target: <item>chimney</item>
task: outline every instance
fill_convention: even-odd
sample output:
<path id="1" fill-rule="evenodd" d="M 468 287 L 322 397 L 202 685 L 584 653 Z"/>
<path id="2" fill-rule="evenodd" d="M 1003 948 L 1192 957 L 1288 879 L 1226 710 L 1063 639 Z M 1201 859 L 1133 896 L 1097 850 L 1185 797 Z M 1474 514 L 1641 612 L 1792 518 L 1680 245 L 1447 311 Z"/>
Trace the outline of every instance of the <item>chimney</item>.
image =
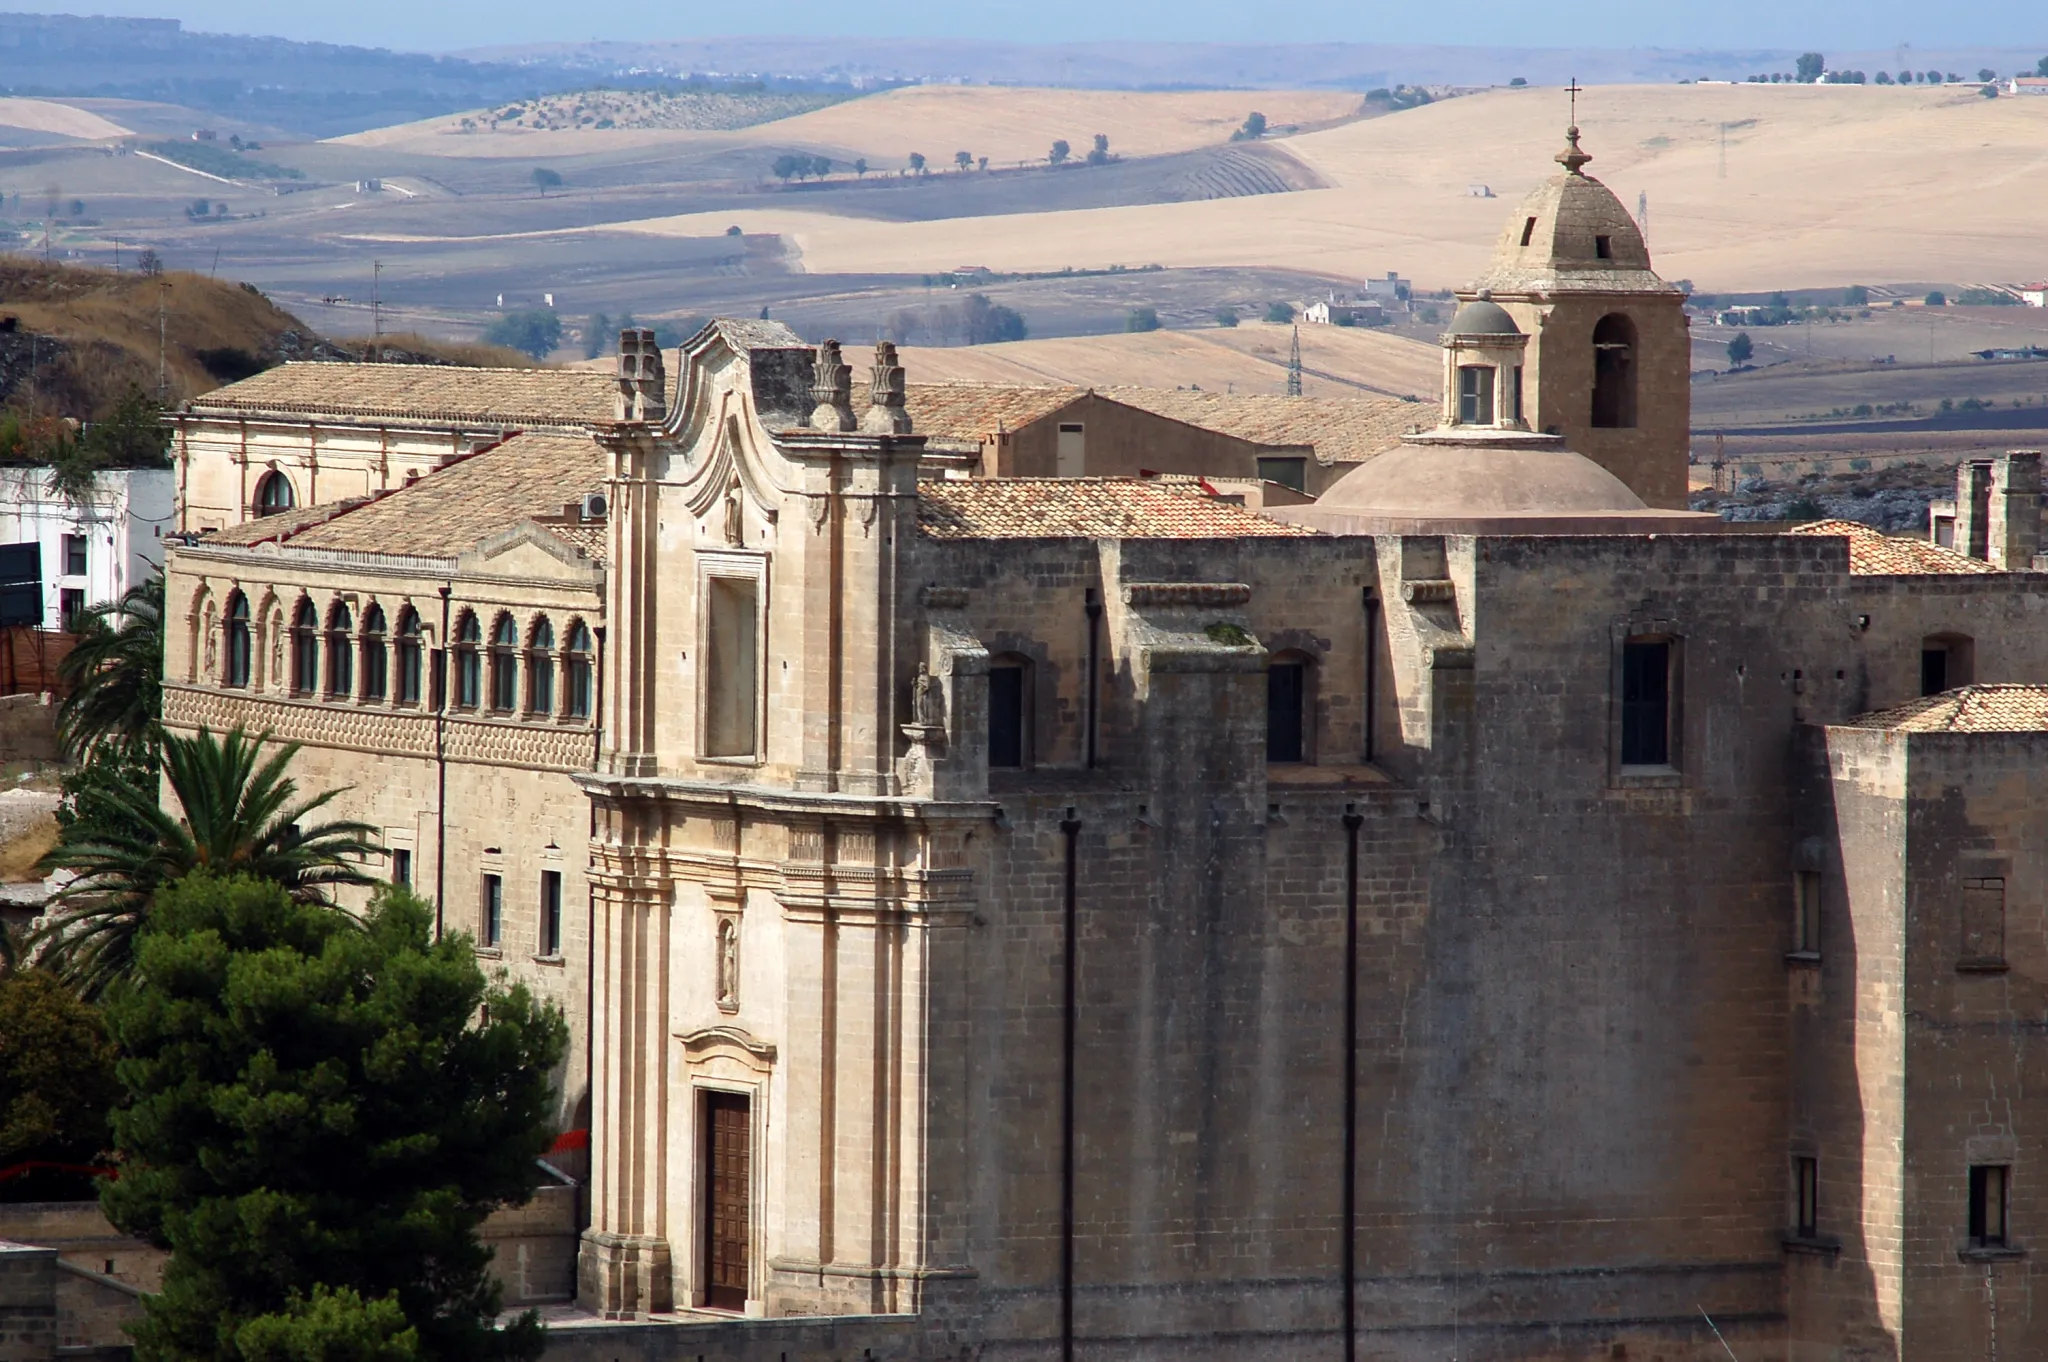
<path id="1" fill-rule="evenodd" d="M 1994 565 L 2009 571 L 2028 571 L 2040 549 L 2041 452 L 2037 451 L 2011 451 L 1994 461 L 1990 470 L 1987 525 L 1988 560 Z"/>
<path id="2" fill-rule="evenodd" d="M 1958 464 L 1955 503 L 1954 549 L 1972 558 L 1989 560 L 1989 520 L 1991 500 L 1992 460 L 1966 460 Z"/>
<path id="3" fill-rule="evenodd" d="M 660 421 L 666 417 L 666 386 L 662 354 L 651 329 L 630 328 L 621 331 L 619 339 L 617 377 L 619 387 L 615 418 L 622 421 L 647 422 Z"/>

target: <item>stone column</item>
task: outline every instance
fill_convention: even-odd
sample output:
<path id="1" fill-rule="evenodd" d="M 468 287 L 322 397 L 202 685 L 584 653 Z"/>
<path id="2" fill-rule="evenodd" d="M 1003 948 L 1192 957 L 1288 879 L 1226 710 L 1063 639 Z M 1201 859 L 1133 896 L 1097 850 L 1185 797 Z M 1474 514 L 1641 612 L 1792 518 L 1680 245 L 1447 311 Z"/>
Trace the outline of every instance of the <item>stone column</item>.
<path id="1" fill-rule="evenodd" d="M 592 879 L 594 986 L 590 1007 L 593 1071 L 591 1222 L 579 1256 L 579 1298 L 585 1308 L 611 1319 L 640 1317 L 673 1309 L 672 1258 L 665 1219 L 667 1171 L 671 886 L 629 850 L 631 825 L 657 811 L 600 803 L 600 846 Z"/>

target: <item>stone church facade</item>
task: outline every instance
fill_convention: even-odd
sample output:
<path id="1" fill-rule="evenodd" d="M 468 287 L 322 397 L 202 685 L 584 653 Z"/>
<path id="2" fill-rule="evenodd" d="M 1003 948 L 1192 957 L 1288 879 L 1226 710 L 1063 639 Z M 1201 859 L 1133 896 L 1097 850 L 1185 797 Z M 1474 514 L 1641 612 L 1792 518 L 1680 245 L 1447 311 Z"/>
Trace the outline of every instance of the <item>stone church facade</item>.
<path id="1" fill-rule="evenodd" d="M 565 435 L 521 435 L 368 499 L 241 525 L 172 551 L 169 723 L 267 726 L 308 740 L 312 780 L 355 783 L 341 808 L 434 838 L 446 924 L 481 931 L 492 863 L 509 886 L 561 864 L 561 967 L 534 957 L 541 900 L 503 891 L 502 960 L 554 990 L 579 1030 L 563 1119 L 588 1117 L 592 1159 L 575 1322 L 553 1332 L 560 1356 L 888 1357 L 1665 1359 L 1968 1359 L 2048 1353 L 2030 1248 L 2048 1214 L 2039 994 L 2048 984 L 2037 769 L 2048 712 L 2037 458 L 1997 460 L 1966 552 L 1836 524 L 1750 533 L 1684 511 L 1684 316 L 1574 136 L 1447 330 L 1443 422 L 1343 476 L 1312 504 L 1249 510 L 1193 479 L 975 478 L 926 452 L 889 349 L 864 376 L 775 323 L 716 321 L 668 359 L 629 332 L 610 418 Z M 359 670 L 368 605 L 420 618 L 425 687 L 410 707 L 293 671 L 299 600 L 351 609 L 338 643 Z M 569 619 L 591 630 L 589 710 L 529 688 L 565 686 Z M 258 634 L 229 633 L 238 592 Z"/>

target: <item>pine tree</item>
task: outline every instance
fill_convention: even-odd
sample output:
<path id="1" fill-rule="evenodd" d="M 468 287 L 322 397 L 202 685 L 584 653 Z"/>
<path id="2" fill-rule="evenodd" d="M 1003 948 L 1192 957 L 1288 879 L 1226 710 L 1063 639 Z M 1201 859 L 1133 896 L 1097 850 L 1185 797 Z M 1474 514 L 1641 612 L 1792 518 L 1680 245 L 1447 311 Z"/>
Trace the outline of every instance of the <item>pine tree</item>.
<path id="1" fill-rule="evenodd" d="M 520 986 L 490 985 L 461 934 L 430 942 L 431 908 L 403 889 L 386 888 L 361 922 L 293 898 L 273 882 L 198 872 L 162 890 L 139 949 L 139 979 L 107 1007 L 129 1104 L 113 1117 L 122 1175 L 102 1188 L 102 1206 L 116 1226 L 172 1253 L 162 1284 L 135 1330 L 138 1362 L 454 1359 L 506 1362 L 539 1357 L 544 1336 L 533 1311 L 497 1329 L 500 1295 L 475 1231 L 492 1209 L 530 1197 L 548 1139 L 554 1070 L 564 1054 L 565 1024 Z"/>

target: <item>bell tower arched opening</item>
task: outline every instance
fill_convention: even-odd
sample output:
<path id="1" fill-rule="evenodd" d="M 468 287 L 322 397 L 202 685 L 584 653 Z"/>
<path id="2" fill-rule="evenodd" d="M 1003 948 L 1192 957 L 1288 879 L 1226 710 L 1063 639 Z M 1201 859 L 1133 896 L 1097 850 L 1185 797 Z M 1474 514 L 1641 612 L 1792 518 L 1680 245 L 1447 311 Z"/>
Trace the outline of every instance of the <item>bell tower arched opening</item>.
<path id="1" fill-rule="evenodd" d="M 1611 313 L 1601 318 L 1593 330 L 1594 370 L 1590 424 L 1596 428 L 1633 429 L 1637 424 L 1637 332 L 1634 322 L 1625 314 Z"/>

